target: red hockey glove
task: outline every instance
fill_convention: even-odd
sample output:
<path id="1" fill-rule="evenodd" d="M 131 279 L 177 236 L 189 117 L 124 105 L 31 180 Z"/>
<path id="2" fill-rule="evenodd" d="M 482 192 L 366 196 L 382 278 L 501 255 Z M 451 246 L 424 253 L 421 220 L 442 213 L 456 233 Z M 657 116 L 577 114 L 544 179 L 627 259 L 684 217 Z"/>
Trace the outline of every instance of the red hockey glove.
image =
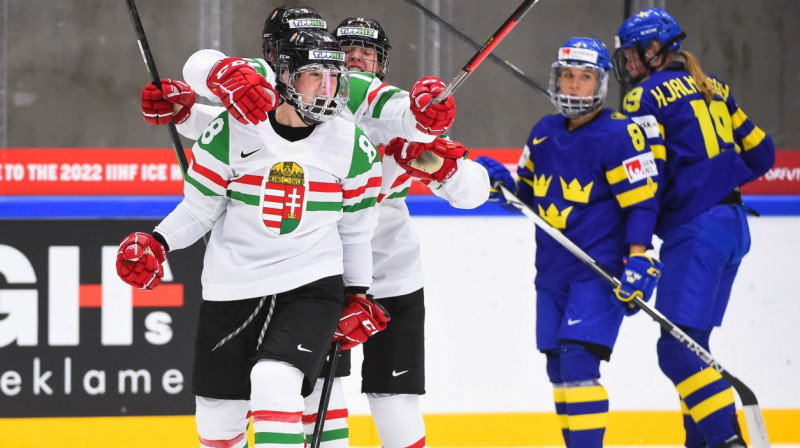
<path id="1" fill-rule="evenodd" d="M 145 122 L 152 125 L 163 125 L 173 121 L 177 124 L 183 123 L 189 116 L 196 97 L 195 92 L 185 82 L 168 79 L 161 79 L 161 91 L 152 83 L 146 84 L 141 93 L 141 107 Z"/>
<path id="2" fill-rule="evenodd" d="M 277 107 L 279 97 L 274 87 L 260 74 L 243 59 L 239 58 L 226 58 L 216 63 L 212 68 L 207 79 L 207 85 L 212 92 L 220 98 L 228 111 L 235 119 L 244 124 L 256 124 L 267 120 L 267 112 Z"/>
<path id="3" fill-rule="evenodd" d="M 116 264 L 117 273 L 123 281 L 137 288 L 149 290 L 158 286 L 164 273 L 163 264 L 166 259 L 166 251 L 163 245 L 156 240 L 152 235 L 141 232 L 137 232 L 129 235 L 122 240 L 118 252 Z"/>
<path id="4" fill-rule="evenodd" d="M 428 106 L 432 99 L 436 98 L 442 90 L 446 89 L 446 85 L 437 77 L 428 76 L 420 79 L 414 83 L 410 91 L 411 110 L 417 121 L 416 127 L 421 131 L 430 135 L 439 135 L 445 132 L 452 124 L 454 120 L 456 111 L 455 99 L 451 96 L 441 103 L 432 103 Z"/>
<path id="5" fill-rule="evenodd" d="M 333 341 L 342 341 L 341 349 L 346 350 L 354 347 L 364 342 L 370 337 L 380 331 L 385 329 L 390 319 L 388 312 L 379 304 L 363 297 L 348 292 L 347 297 L 348 302 L 343 312 L 338 325 L 334 333 Z"/>
<path id="6" fill-rule="evenodd" d="M 457 160 L 463 158 L 468 154 L 466 148 L 460 143 L 437 137 L 432 143 L 409 142 L 402 138 L 398 137 L 391 140 L 386 147 L 386 154 L 393 156 L 396 162 L 405 169 L 407 173 L 416 178 L 429 181 L 443 182 L 451 177 L 458 169 Z"/>

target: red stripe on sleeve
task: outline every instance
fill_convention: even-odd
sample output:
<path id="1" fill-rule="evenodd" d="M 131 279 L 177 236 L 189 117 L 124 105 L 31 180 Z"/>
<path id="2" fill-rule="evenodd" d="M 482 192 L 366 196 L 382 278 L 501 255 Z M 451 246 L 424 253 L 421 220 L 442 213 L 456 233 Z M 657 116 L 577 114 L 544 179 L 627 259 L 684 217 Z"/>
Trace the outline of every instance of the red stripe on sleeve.
<path id="1" fill-rule="evenodd" d="M 343 190 L 343 198 L 347 199 L 351 198 L 356 197 L 362 194 L 369 188 L 380 187 L 381 183 L 381 177 L 373 177 L 368 180 L 366 184 L 356 189 L 352 190 Z"/>
<path id="2" fill-rule="evenodd" d="M 198 163 L 193 158 L 192 163 L 192 169 L 196 172 L 209 180 L 214 183 L 227 190 L 228 182 L 222 178 L 219 174 L 203 166 Z"/>
<path id="3" fill-rule="evenodd" d="M 390 188 L 394 188 L 404 183 L 411 177 L 410 175 L 406 173 L 401 175 L 397 177 L 393 183 Z"/>
<path id="4" fill-rule="evenodd" d="M 244 175 L 237 179 L 232 180 L 231 184 L 232 183 L 236 182 L 244 184 L 257 186 L 261 186 L 263 180 L 263 176 L 249 175 Z"/>
<path id="5" fill-rule="evenodd" d="M 368 105 L 372 105 L 372 103 L 377 95 L 384 87 L 388 87 L 388 85 L 384 83 L 382 83 L 378 88 L 369 93 L 367 99 Z"/>

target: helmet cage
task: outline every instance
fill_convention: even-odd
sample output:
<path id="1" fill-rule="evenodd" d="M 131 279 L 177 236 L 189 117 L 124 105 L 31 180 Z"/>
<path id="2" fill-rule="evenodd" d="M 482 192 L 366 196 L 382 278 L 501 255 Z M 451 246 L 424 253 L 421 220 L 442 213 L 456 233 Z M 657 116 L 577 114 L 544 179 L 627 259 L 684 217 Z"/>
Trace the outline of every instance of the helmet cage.
<path id="1" fill-rule="evenodd" d="M 281 95 L 287 103 L 291 104 L 304 121 L 309 124 L 318 124 L 329 120 L 341 113 L 346 106 L 349 99 L 349 72 L 345 67 L 335 64 L 314 63 L 301 66 L 292 71 L 288 71 L 288 64 L 281 64 L 279 86 L 282 90 Z M 315 93 L 300 92 L 297 85 L 299 79 L 305 74 L 319 79 L 319 87 Z"/>
<path id="2" fill-rule="evenodd" d="M 373 19 L 359 18 L 347 18 L 336 29 L 334 33 L 338 42 L 341 47 L 360 47 L 364 50 L 371 50 L 375 55 L 372 68 L 367 67 L 367 71 L 373 74 L 383 80 L 389 68 L 391 46 L 387 37 L 383 29 L 377 21 Z M 381 70 L 376 70 L 375 63 L 381 64 Z"/>
<path id="3" fill-rule="evenodd" d="M 581 63 L 577 64 L 561 60 L 562 61 L 555 61 L 551 66 L 551 73 L 548 91 L 551 102 L 559 111 L 563 115 L 568 118 L 578 118 L 587 115 L 600 107 L 604 101 L 607 95 L 608 85 L 608 72 L 594 64 L 588 63 Z M 561 91 L 560 84 L 561 72 L 564 67 L 592 70 L 598 73 L 597 85 L 594 92 L 591 96 L 579 96 L 566 94 Z"/>

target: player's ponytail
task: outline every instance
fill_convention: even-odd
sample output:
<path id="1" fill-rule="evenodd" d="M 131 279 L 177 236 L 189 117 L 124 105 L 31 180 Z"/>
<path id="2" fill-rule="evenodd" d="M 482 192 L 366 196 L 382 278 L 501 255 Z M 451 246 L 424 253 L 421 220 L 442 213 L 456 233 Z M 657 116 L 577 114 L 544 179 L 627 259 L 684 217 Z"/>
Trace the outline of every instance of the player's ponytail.
<path id="1" fill-rule="evenodd" d="M 699 62 L 696 57 L 687 51 L 683 50 L 680 54 L 686 59 L 686 66 L 688 71 L 692 76 L 696 82 L 707 104 L 712 101 L 715 89 L 711 79 L 703 72 Z"/>

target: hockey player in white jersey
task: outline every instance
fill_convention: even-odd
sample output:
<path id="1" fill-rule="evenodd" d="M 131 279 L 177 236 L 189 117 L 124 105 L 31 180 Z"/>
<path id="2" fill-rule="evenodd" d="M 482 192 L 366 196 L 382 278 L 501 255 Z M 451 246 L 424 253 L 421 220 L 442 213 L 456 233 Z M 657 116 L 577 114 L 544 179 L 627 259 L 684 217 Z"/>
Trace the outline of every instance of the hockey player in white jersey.
<path id="1" fill-rule="evenodd" d="M 327 31 L 301 31 L 283 41 L 277 86 L 285 102 L 272 111 L 257 104 L 268 99 L 260 95 L 235 97 L 236 85 L 259 82 L 238 70 L 238 61 L 222 60 L 212 71 L 209 88 L 229 97 L 230 106 L 246 121 L 249 113 L 261 107 L 266 119 L 255 124 L 243 124 L 225 110 L 206 125 L 192 150 L 192 162 L 185 178 L 183 201 L 150 234 L 138 232 L 122 240 L 117 260 L 117 272 L 123 280 L 137 288 L 151 289 L 159 285 L 167 252 L 187 247 L 211 230 L 202 273 L 203 296 L 196 340 L 192 391 L 196 396 L 196 421 L 202 447 L 240 448 L 247 445 L 246 429 L 252 416 L 256 446 L 304 447 L 303 396 L 313 389 L 343 310 L 346 291 L 352 301 L 370 306 L 364 295 L 372 280 L 371 238 L 378 219 L 377 201 L 381 174 L 378 151 L 359 128 L 339 116 L 347 101 L 348 74 L 339 45 Z M 193 95 L 179 83 L 165 83 L 166 96 L 190 108 Z M 386 319 L 376 315 L 374 325 L 385 327 Z"/>
<path id="2" fill-rule="evenodd" d="M 387 146 L 382 162 L 384 172 L 378 228 L 372 241 L 374 276 L 370 293 L 392 314 L 392 321 L 388 328 L 364 343 L 364 360 L 362 366 L 362 392 L 367 394 L 370 409 L 384 448 L 425 447 L 425 429 L 418 395 L 425 393 L 424 320 L 424 282 L 419 239 L 413 227 L 405 200 L 413 177 L 424 182 L 433 193 L 445 199 L 455 208 L 474 208 L 486 201 L 489 194 L 488 175 L 483 167 L 466 158 L 466 151 L 462 145 L 437 137 L 450 126 L 433 125 L 430 130 L 418 124 L 412 130 L 399 112 L 407 112 L 411 100 L 426 104 L 429 97 L 421 98 L 415 90 L 421 83 L 415 84 L 410 94 L 383 82 L 389 67 L 391 46 L 384 30 L 376 20 L 367 18 L 347 18 L 333 31 L 347 57 L 346 61 L 351 73 L 351 98 L 348 104 L 348 111 L 376 144 Z M 440 161 L 431 169 L 417 170 L 414 158 L 424 151 L 434 151 Z M 435 97 L 444 84 L 438 81 L 431 94 Z"/>
<path id="3" fill-rule="evenodd" d="M 489 194 L 488 176 L 484 168 L 465 157 L 466 151 L 462 145 L 436 136 L 449 127 L 454 117 L 455 105 L 453 99 L 429 109 L 426 115 L 419 110 L 445 86 L 435 78 L 423 78 L 408 92 L 381 82 L 389 63 L 390 45 L 380 25 L 372 19 L 352 18 L 344 20 L 335 32 L 347 56 L 348 68 L 371 72 L 350 72 L 350 98 L 343 116 L 361 126 L 374 143 L 386 145 L 388 157 L 383 158 L 383 178 L 380 197 L 380 221 L 372 242 L 374 277 L 370 292 L 393 315 L 389 329 L 375 336 L 388 335 L 378 342 L 366 344 L 362 369 L 363 386 L 384 446 L 389 448 L 420 447 L 425 445 L 425 433 L 418 395 L 424 393 L 424 312 L 423 277 L 419 239 L 413 228 L 405 200 L 413 177 L 420 179 L 436 194 L 458 208 L 474 208 L 486 201 Z M 307 8 L 278 8 L 267 18 L 263 35 L 266 61 L 259 59 L 242 59 L 250 64 L 246 68 L 261 74 L 271 83 L 275 76 L 269 65 L 275 65 L 276 34 L 291 32 L 312 22 Z M 210 67 L 227 56 L 215 50 L 201 50 L 190 57 L 184 68 L 184 77 L 196 92 L 211 99 L 217 98 L 208 87 Z M 345 427 L 346 407 L 338 378 L 334 383 L 325 429 L 326 433 Z M 198 138 L 198 130 L 215 112 L 207 110 L 210 106 L 195 105 L 184 124 L 178 126 L 179 132 L 190 138 Z M 414 157 L 425 151 L 440 155 L 433 169 L 419 170 Z M 307 402 L 307 432 L 313 428 L 314 400 L 321 388 L 321 379 L 314 394 Z M 330 448 L 348 445 L 346 438 L 337 445 L 331 434 L 322 445 Z M 339 375 L 349 372 L 349 353 L 340 363 Z M 252 90 L 260 96 L 263 87 L 254 82 Z M 252 115 L 250 122 L 259 119 Z"/>

